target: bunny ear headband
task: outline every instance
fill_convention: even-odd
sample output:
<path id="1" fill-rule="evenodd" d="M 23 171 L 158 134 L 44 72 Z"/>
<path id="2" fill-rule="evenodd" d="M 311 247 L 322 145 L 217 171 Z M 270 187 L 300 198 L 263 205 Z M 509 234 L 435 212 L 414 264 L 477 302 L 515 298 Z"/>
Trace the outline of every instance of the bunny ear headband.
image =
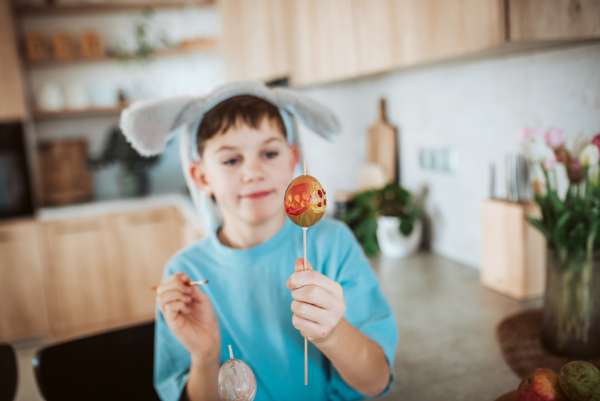
<path id="1" fill-rule="evenodd" d="M 197 212 L 202 221 L 206 233 L 212 232 L 222 224 L 218 206 L 198 189 L 190 176 L 189 169 L 191 161 L 199 161 L 196 138 L 199 125 L 207 111 L 226 99 L 241 95 L 251 95 L 267 101 L 276 106 L 279 110 L 286 128 L 288 143 L 298 145 L 298 133 L 297 120 L 314 132 L 332 142 L 340 132 L 340 124 L 334 114 L 327 108 L 298 92 L 285 88 L 268 88 L 264 84 L 252 82 L 234 82 L 222 86 L 203 97 L 184 96 L 172 98 L 148 100 L 136 102 L 122 112 L 120 122 L 121 129 L 128 141 L 141 155 L 150 156 L 162 153 L 168 141 L 177 129 L 183 128 L 180 140 L 180 152 L 183 172 Z"/>

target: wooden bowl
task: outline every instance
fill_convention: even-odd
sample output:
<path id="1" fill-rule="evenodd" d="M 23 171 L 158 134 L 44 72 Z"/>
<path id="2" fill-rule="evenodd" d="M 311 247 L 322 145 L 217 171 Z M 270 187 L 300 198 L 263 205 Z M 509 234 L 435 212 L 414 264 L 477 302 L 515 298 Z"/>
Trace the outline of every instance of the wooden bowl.
<path id="1" fill-rule="evenodd" d="M 514 390 L 503 395 L 496 399 L 495 401 L 515 401 L 517 392 L 518 391 Z"/>

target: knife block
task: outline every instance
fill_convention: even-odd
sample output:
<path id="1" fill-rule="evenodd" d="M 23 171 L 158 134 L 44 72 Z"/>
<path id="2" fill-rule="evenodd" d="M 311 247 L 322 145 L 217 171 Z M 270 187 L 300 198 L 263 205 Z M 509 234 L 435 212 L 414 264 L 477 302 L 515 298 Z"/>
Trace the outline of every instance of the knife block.
<path id="1" fill-rule="evenodd" d="M 525 216 L 530 215 L 536 218 L 540 216 L 539 207 L 534 203 L 515 203 L 499 200 L 487 200 L 482 203 L 481 209 L 482 225 L 482 263 L 480 275 L 481 284 L 485 287 L 517 300 L 536 298 L 543 296 L 545 288 L 546 264 L 546 241 L 542 234 L 527 222 Z"/>

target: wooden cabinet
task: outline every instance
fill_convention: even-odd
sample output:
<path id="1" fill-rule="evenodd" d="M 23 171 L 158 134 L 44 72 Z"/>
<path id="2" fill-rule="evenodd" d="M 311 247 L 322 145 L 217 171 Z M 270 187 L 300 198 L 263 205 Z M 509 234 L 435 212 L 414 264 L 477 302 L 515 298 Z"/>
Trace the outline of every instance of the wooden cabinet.
<path id="1" fill-rule="evenodd" d="M 155 311 L 155 293 L 149 290 L 151 286 L 160 283 L 164 267 L 171 256 L 181 247 L 180 238 L 177 231 L 176 210 L 171 208 L 125 213 L 110 217 L 112 230 L 118 243 L 128 245 L 119 247 L 120 255 L 120 270 L 122 274 L 122 281 L 125 288 L 125 301 L 129 317 L 134 320 L 147 319 L 153 319 Z"/>
<path id="2" fill-rule="evenodd" d="M 288 76 L 290 72 L 284 16 L 284 8 L 286 0 L 220 0 L 218 4 L 222 15 L 223 31 L 223 50 L 226 62 L 227 75 L 229 79 L 236 80 L 240 79 L 266 81 Z"/>
<path id="3" fill-rule="evenodd" d="M 503 0 L 393 0 L 392 12 L 396 21 L 394 36 L 400 40 L 397 59 L 397 67 L 427 62 L 467 54 L 500 46 L 505 45 L 505 29 L 504 6 Z"/>
<path id="4" fill-rule="evenodd" d="M 508 0 L 508 13 L 509 37 L 511 41 L 532 41 L 590 39 L 600 37 L 600 1 L 596 0 Z"/>
<path id="5" fill-rule="evenodd" d="M 108 215 L 41 222 L 31 220 L 0 224 L 0 341 L 50 334 L 55 341 L 153 319 L 155 312 L 155 294 L 150 288 L 161 281 L 164 268 L 171 256 L 181 248 L 199 240 L 202 236 L 198 229 L 175 207 L 159 207 Z"/>
<path id="6" fill-rule="evenodd" d="M 0 0 L 0 122 L 7 121 L 23 120 L 27 115 L 23 90 L 23 84 L 20 69 L 15 29 L 9 0 Z"/>
<path id="7" fill-rule="evenodd" d="M 273 74 L 271 70 L 274 63 L 258 65 L 275 57 L 283 65 L 287 59 L 288 66 L 277 72 L 288 72 L 295 87 L 349 78 L 492 48 L 505 44 L 505 29 L 504 0 L 287 0 L 281 5 L 282 0 L 259 1 L 221 0 L 224 28 L 224 48 L 231 77 L 254 79 Z M 288 50 L 283 50 L 286 44 L 273 45 L 273 38 L 287 38 Z M 274 21 L 278 24 L 271 27 L 265 26 Z"/>
<path id="8" fill-rule="evenodd" d="M 295 87 L 349 78 L 497 47 L 505 44 L 505 14 L 504 0 L 256 0 L 221 0 L 224 35 L 223 43 L 230 77 L 257 79 L 276 76 L 273 65 L 285 66 L 275 70 L 280 75 L 289 74 Z"/>
<path id="9" fill-rule="evenodd" d="M 503 0 L 447 0 L 443 1 L 431 0 L 354 0 L 354 7 L 356 11 L 358 60 L 360 74 L 367 74 L 417 64 L 494 48 L 505 44 L 505 24 Z"/>
<path id="10" fill-rule="evenodd" d="M 353 4 L 351 0 L 288 0 L 288 7 L 286 11 L 286 19 L 289 25 L 291 76 L 294 85 L 304 85 L 325 82 L 358 76 L 357 52 L 356 47 L 356 35 Z"/>
<path id="11" fill-rule="evenodd" d="M 551 41 L 570 41 L 600 38 L 600 1 L 594 0 L 330 0 L 221 0 L 224 28 L 224 48 L 231 77 L 258 79 L 289 73 L 293 85 L 298 86 L 335 81 L 449 58 L 474 54 L 492 54 L 545 46 Z"/>
<path id="12" fill-rule="evenodd" d="M 48 305 L 51 322 L 51 331 L 54 336 L 61 337 L 69 334 L 90 331 L 118 322 L 126 316 L 122 297 L 118 297 L 121 292 L 121 279 L 115 275 L 118 260 L 114 242 L 108 229 L 107 217 L 92 217 L 51 222 L 42 224 L 47 261 L 44 274 L 48 297 Z"/>
<path id="13" fill-rule="evenodd" d="M 356 45 L 358 74 L 363 75 L 385 71 L 393 68 L 401 63 L 401 43 L 402 37 L 397 34 L 398 29 L 396 18 L 404 14 L 396 11 L 398 2 L 390 0 L 353 0 L 353 8 L 355 16 Z"/>
<path id="14" fill-rule="evenodd" d="M 0 339 L 7 340 L 34 335 L 41 335 L 47 333 L 49 329 L 44 290 L 42 283 L 42 276 L 40 250 L 38 242 L 38 234 L 35 223 L 32 219 L 10 223 L 5 223 L 0 228 Z"/>

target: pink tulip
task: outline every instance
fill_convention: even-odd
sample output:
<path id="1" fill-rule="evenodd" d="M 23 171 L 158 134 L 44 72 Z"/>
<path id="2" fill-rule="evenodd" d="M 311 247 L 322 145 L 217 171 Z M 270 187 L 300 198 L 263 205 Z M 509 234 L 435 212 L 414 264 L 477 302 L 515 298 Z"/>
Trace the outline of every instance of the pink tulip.
<path id="1" fill-rule="evenodd" d="M 546 159 L 543 163 L 545 169 L 548 170 L 552 168 L 557 162 L 557 160 L 556 156 L 554 152 L 550 152 L 552 153 L 549 153 Z"/>
<path id="2" fill-rule="evenodd" d="M 530 137 L 531 136 L 538 136 L 543 139 L 543 131 L 539 128 L 524 127 L 519 130 L 518 135 L 518 140 L 520 144 L 523 144 L 526 138 Z"/>
<path id="3" fill-rule="evenodd" d="M 581 164 L 578 162 L 574 162 L 570 167 L 568 170 L 568 174 L 570 179 L 573 183 L 579 183 L 583 177 L 581 168 Z"/>
<path id="4" fill-rule="evenodd" d="M 554 149 L 559 149 L 557 148 L 563 147 L 566 141 L 566 134 L 564 130 L 560 130 L 555 128 L 552 128 L 547 130 L 545 134 L 545 140 L 548 146 Z"/>
<path id="5" fill-rule="evenodd" d="M 600 151 L 600 133 L 597 133 L 592 139 L 592 143 L 594 143 L 598 148 Z"/>

